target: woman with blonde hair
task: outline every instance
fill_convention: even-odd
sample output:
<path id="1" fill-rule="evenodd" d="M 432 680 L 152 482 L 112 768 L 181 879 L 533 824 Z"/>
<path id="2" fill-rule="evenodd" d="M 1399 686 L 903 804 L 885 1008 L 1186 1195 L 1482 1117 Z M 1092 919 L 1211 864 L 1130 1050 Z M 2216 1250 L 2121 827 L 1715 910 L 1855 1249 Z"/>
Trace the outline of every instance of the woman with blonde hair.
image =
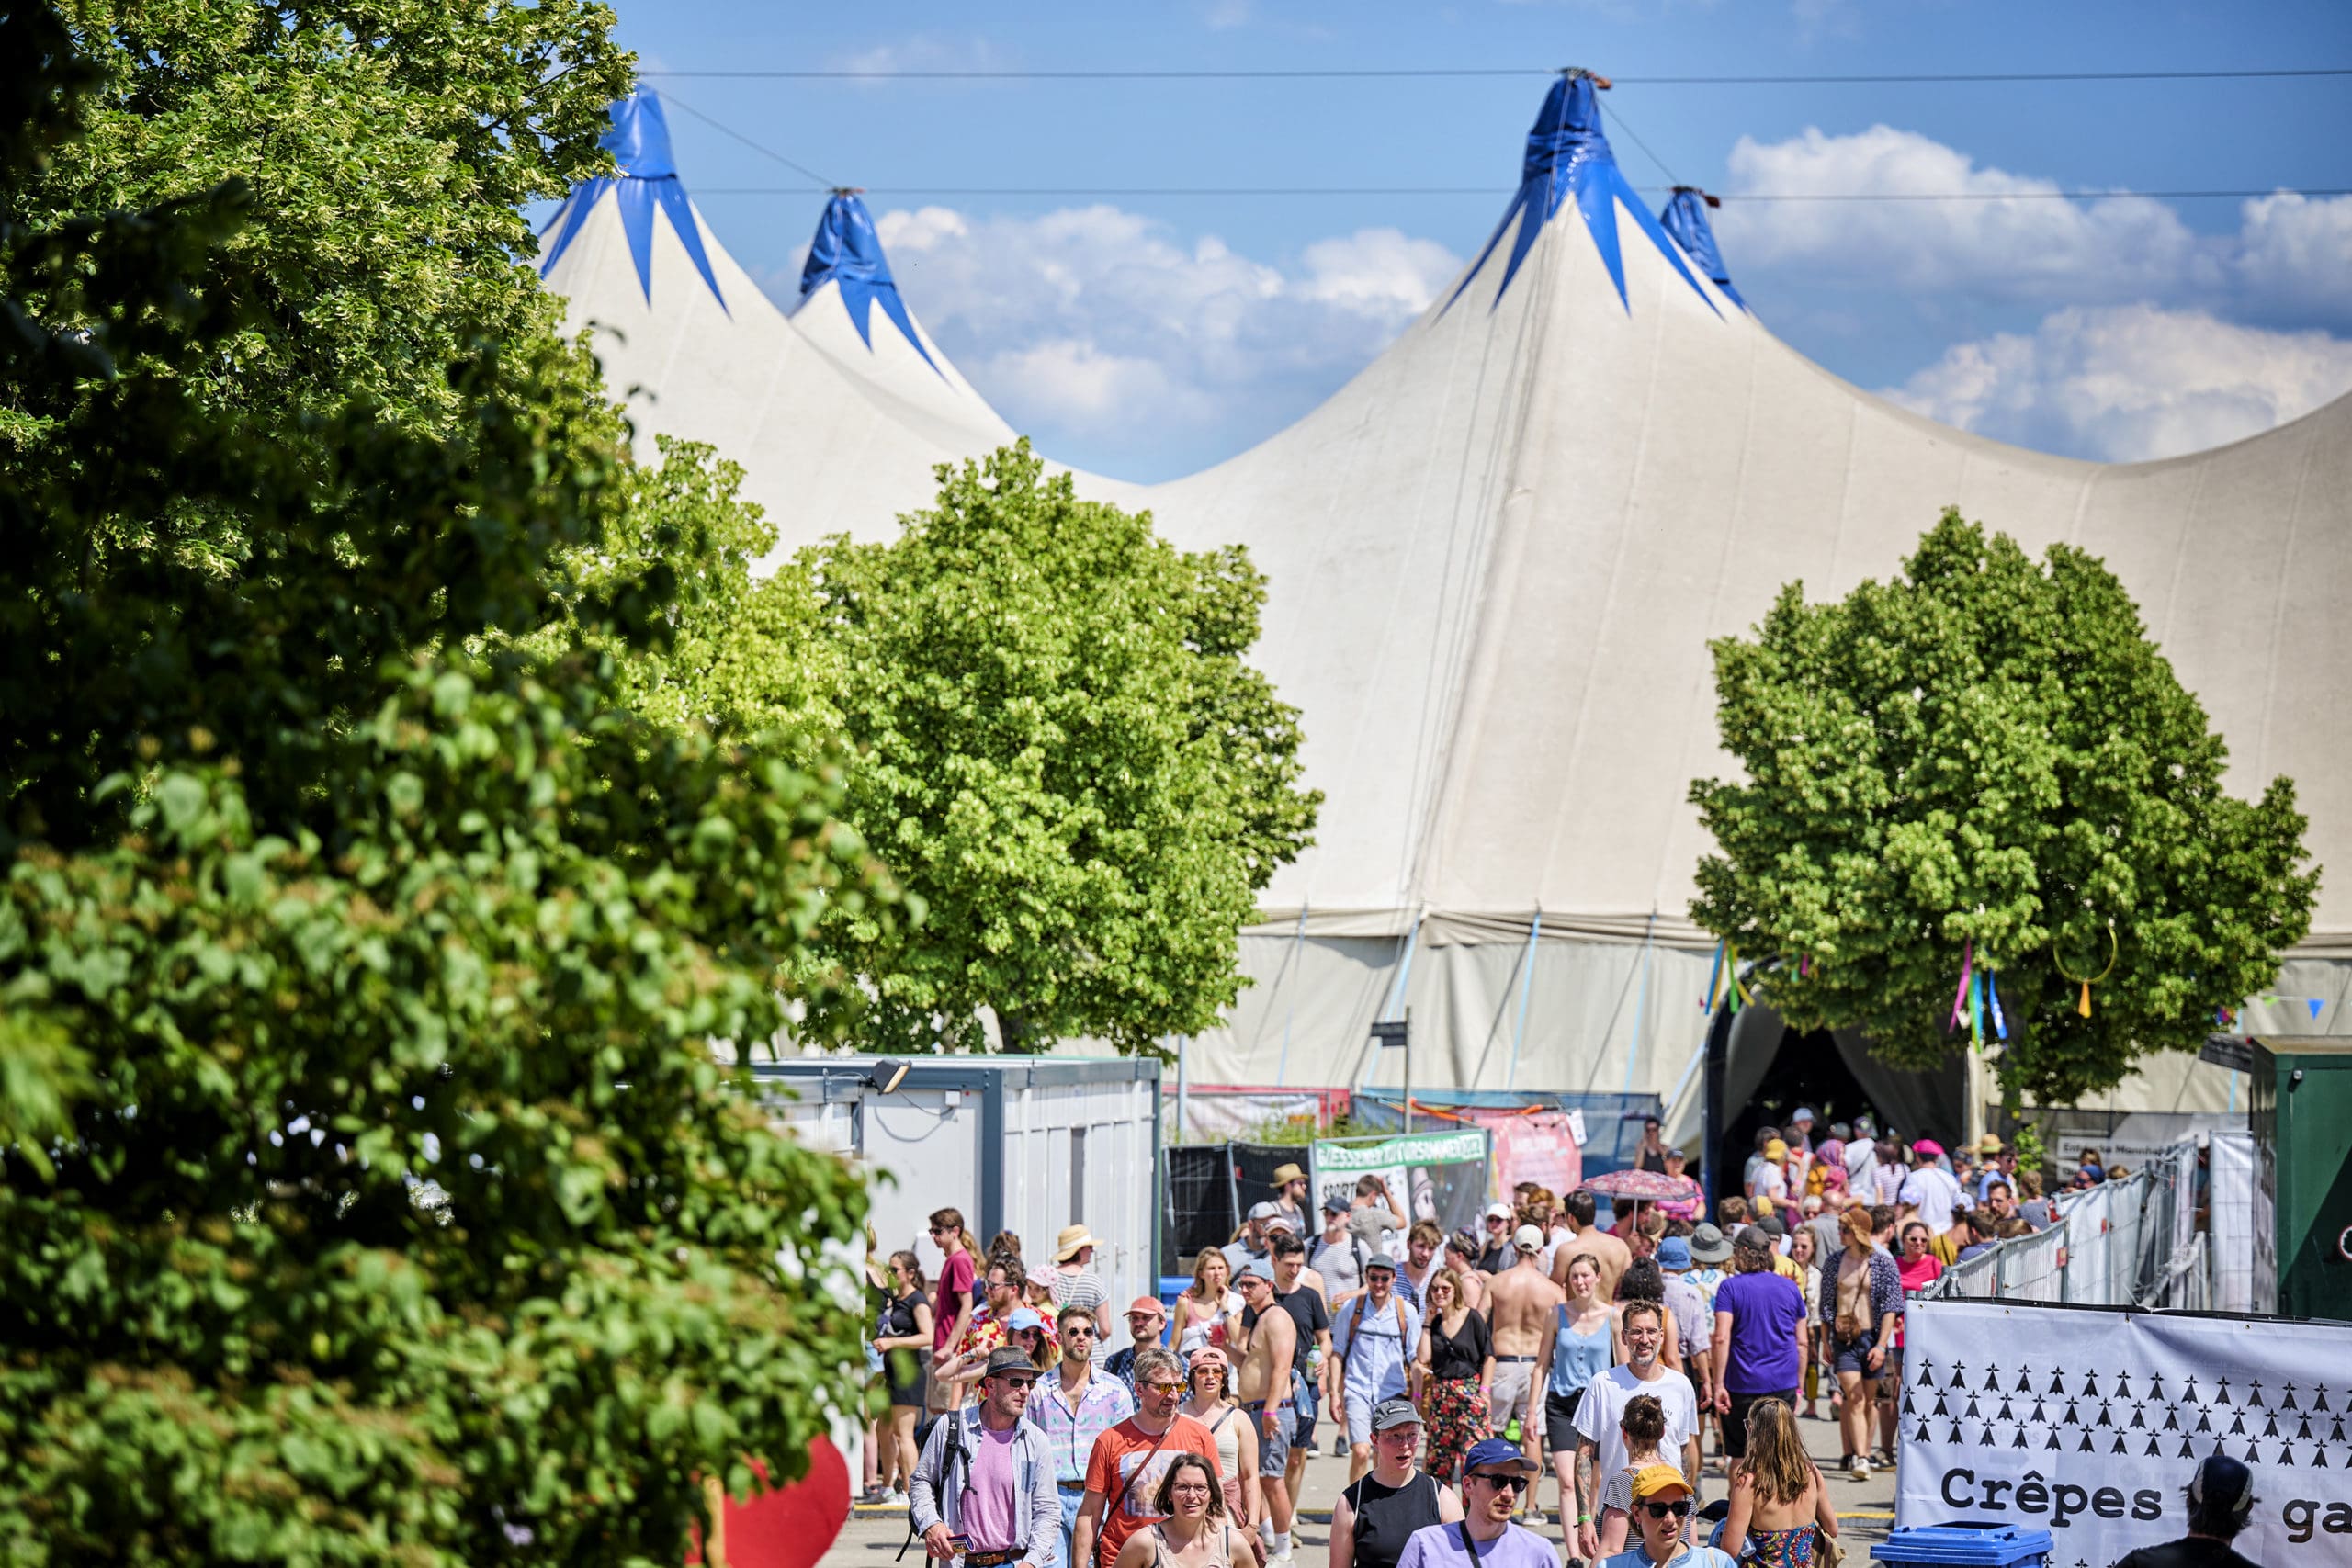
<path id="1" fill-rule="evenodd" d="M 1809 1568 L 1815 1561 L 1817 1540 L 1838 1536 L 1837 1517 L 1818 1471 L 1806 1453 L 1791 1404 L 1780 1399 L 1763 1399 L 1750 1408 L 1747 1418 L 1746 1458 L 1732 1467 L 1730 1504 L 1722 1539 L 1723 1551 L 1758 1568 Z"/>
<path id="2" fill-rule="evenodd" d="M 1180 1357 L 1188 1358 L 1203 1347 L 1229 1345 L 1238 1337 L 1243 1303 L 1231 1283 L 1231 1264 L 1220 1249 L 1211 1247 L 1200 1249 L 1193 1269 L 1193 1284 L 1177 1297 L 1174 1321 L 1175 1345 Z"/>
<path id="3" fill-rule="evenodd" d="M 1462 1275 L 1449 1267 L 1432 1275 L 1427 1282 L 1423 1326 L 1416 1354 L 1427 1435 L 1426 1468 L 1442 1484 L 1458 1486 L 1460 1467 L 1471 1445 L 1488 1435 L 1491 1392 L 1495 1363 L 1489 1327 L 1483 1314 L 1466 1303 Z"/>
<path id="4" fill-rule="evenodd" d="M 1231 1365 L 1223 1348 L 1204 1344 L 1193 1354 L 1186 1368 L 1190 1393 L 1178 1409 L 1207 1427 L 1217 1447 L 1219 1473 L 1227 1514 L 1245 1528 L 1259 1517 L 1258 1426 L 1230 1396 Z"/>

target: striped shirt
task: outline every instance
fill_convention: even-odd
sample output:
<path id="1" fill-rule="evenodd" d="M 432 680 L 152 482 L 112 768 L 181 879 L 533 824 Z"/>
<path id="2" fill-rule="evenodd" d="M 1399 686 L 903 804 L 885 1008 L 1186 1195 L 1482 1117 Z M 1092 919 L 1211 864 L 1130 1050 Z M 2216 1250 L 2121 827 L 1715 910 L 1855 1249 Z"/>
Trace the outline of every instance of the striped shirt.
<path id="1" fill-rule="evenodd" d="M 1057 1310 L 1055 1316 L 1058 1318 L 1059 1309 L 1073 1306 L 1084 1311 L 1095 1312 L 1108 1300 L 1108 1290 L 1100 1277 L 1091 1268 L 1073 1274 L 1057 1270 L 1051 1292 Z"/>
<path id="2" fill-rule="evenodd" d="M 1073 1405 L 1067 1396 L 1057 1371 L 1042 1377 L 1030 1396 L 1023 1417 L 1046 1434 L 1058 1484 L 1083 1483 L 1095 1439 L 1104 1431 L 1135 1414 L 1136 1403 L 1126 1385 L 1116 1377 L 1093 1370 Z"/>

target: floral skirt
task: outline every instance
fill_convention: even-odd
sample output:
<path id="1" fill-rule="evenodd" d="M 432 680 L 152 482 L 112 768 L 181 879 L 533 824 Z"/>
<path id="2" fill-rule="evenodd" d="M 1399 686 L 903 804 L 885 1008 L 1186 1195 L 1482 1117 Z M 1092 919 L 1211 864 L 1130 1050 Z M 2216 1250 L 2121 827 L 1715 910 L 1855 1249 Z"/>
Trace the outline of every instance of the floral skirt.
<path id="1" fill-rule="evenodd" d="M 1422 1409 L 1427 1436 L 1427 1469 L 1443 1483 L 1451 1485 L 1468 1449 L 1489 1434 L 1487 1407 L 1476 1376 L 1452 1379 L 1431 1379 L 1424 1383 Z"/>

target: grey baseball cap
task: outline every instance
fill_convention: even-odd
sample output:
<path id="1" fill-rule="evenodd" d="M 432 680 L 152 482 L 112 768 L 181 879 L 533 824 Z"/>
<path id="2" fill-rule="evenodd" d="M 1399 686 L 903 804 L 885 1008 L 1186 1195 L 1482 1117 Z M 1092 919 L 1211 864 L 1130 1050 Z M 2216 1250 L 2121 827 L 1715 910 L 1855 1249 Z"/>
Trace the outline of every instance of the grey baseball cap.
<path id="1" fill-rule="evenodd" d="M 1281 1213 L 1276 1204 L 1269 1201 L 1262 1201 L 1251 1206 L 1247 1217 L 1251 1220 L 1263 1221 L 1276 1216 Z"/>
<path id="2" fill-rule="evenodd" d="M 1380 1401 L 1373 1409 L 1370 1419 L 1370 1430 L 1377 1432 L 1409 1424 L 1419 1424 L 1423 1418 L 1410 1400 L 1403 1397 L 1391 1397 Z"/>

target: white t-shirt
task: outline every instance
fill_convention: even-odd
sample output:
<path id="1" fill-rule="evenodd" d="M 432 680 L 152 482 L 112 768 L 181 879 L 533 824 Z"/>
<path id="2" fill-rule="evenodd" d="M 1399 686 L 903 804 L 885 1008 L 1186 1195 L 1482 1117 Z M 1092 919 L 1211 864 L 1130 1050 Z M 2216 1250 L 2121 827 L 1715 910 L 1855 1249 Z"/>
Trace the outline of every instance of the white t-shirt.
<path id="1" fill-rule="evenodd" d="M 1931 1166 L 1914 1169 L 1899 1189 L 1898 1201 L 1917 1206 L 1920 1220 L 1936 1235 L 1951 1229 L 1955 1210 L 1966 1207 L 1966 1201 L 1954 1177 Z"/>
<path id="2" fill-rule="evenodd" d="M 1661 1400 L 1666 1429 L 1658 1450 L 1677 1463 L 1698 1424 L 1694 1387 L 1684 1374 L 1664 1367 L 1655 1380 L 1645 1382 L 1622 1364 L 1596 1374 L 1588 1385 L 1577 1409 L 1576 1423 L 1580 1435 L 1597 1445 L 1597 1473 L 1605 1476 L 1625 1468 L 1629 1460 L 1620 1426 L 1625 1404 L 1637 1394 L 1650 1394 Z"/>

